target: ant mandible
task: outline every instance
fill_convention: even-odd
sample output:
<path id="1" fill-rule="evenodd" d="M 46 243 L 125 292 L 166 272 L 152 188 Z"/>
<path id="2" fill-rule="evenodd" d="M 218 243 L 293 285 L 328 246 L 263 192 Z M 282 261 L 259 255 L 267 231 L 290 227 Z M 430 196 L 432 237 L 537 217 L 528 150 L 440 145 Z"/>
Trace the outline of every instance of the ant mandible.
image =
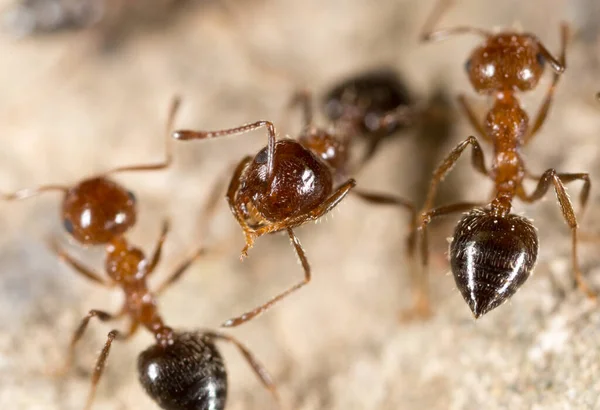
<path id="1" fill-rule="evenodd" d="M 504 31 L 497 34 L 467 26 L 435 30 L 434 27 L 451 2 L 441 1 L 425 25 L 421 39 L 425 41 L 440 40 L 455 34 L 471 33 L 484 37 L 484 42 L 473 51 L 465 66 L 472 86 L 479 93 L 493 97 L 493 104 L 482 124 L 463 96 L 459 96 L 459 101 L 479 136 L 494 146 L 493 162 L 490 169 L 486 168 L 484 155 L 477 138 L 471 136 L 456 146 L 435 171 L 422 212 L 416 225 L 421 237 L 423 278 L 416 300 L 415 313 L 425 315 L 429 313 L 425 274 L 428 261 L 426 226 L 435 218 L 451 213 L 468 211 L 457 224 L 450 247 L 450 264 L 457 286 L 476 319 L 508 300 L 528 278 L 537 260 L 538 240 L 536 230 L 529 219 L 511 213 L 512 202 L 515 197 L 526 203 L 532 203 L 542 198 L 553 185 L 563 216 L 572 232 L 572 266 L 576 284 L 592 299 L 596 295 L 585 283 L 578 265 L 577 250 L 577 219 L 564 185 L 580 179 L 584 183 L 580 196 L 581 210 L 585 209 L 591 184 L 588 173 L 559 173 L 554 169 L 548 169 L 540 177 L 529 174 L 520 150 L 531 141 L 545 121 L 560 74 L 565 71 L 566 49 L 569 27 L 564 23 L 561 27 L 561 50 L 559 58 L 555 58 L 533 34 Z M 486 208 L 476 203 L 459 203 L 433 208 L 437 188 L 469 145 L 472 145 L 472 164 L 478 172 L 492 179 L 495 187 L 492 201 Z M 517 93 L 534 89 L 543 73 L 545 63 L 549 63 L 555 74 L 531 127 L 528 116 L 519 103 Z M 537 187 L 530 195 L 524 190 L 523 182 L 525 178 L 537 180 Z"/>
<path id="2" fill-rule="evenodd" d="M 118 286 L 124 291 L 125 300 L 119 313 L 112 314 L 99 310 L 90 310 L 76 330 L 70 344 L 68 359 L 62 373 L 69 369 L 72 363 L 76 346 L 93 318 L 106 322 L 128 316 L 131 322 L 127 331 L 111 330 L 95 364 L 85 408 L 90 409 L 112 345 L 114 340 L 128 340 L 142 326 L 154 335 L 156 343 L 138 355 L 138 370 L 139 380 L 150 397 L 162 408 L 168 410 L 225 409 L 227 393 L 227 375 L 223 360 L 214 343 L 217 339 L 230 342 L 239 350 L 266 388 L 279 400 L 276 389 L 269 374 L 246 347 L 229 335 L 207 330 L 194 332 L 177 331 L 165 324 L 158 311 L 157 298 L 160 294 L 179 279 L 198 257 L 204 254 L 204 249 L 200 248 L 179 266 L 155 292 L 148 289 L 147 282 L 160 259 L 160 252 L 168 231 L 168 224 L 166 220 L 154 254 L 150 260 L 146 258 L 142 250 L 129 244 L 122 236 L 115 237 L 108 246 L 105 267 L 109 280 L 102 283 L 109 287 Z M 69 264 L 78 271 L 92 272 L 80 263 L 69 260 Z"/>

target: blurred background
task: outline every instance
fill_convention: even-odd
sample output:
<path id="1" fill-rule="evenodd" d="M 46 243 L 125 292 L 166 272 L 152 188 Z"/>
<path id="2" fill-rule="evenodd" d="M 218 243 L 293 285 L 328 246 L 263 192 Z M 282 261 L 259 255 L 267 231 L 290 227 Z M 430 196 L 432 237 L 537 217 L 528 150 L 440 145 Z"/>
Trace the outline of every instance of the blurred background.
<path id="1" fill-rule="evenodd" d="M 226 128 L 261 119 L 274 121 L 280 134 L 293 136 L 300 131 L 299 114 L 285 110 L 292 92 L 305 87 L 319 97 L 345 77 L 378 67 L 391 67 L 402 76 L 416 101 L 440 105 L 448 115 L 408 129 L 385 141 L 382 148 L 357 178 L 359 184 L 422 201 L 432 169 L 455 144 L 474 132 L 455 108 L 455 95 L 466 92 L 483 116 L 487 101 L 473 94 L 462 67 L 478 39 L 469 35 L 433 44 L 418 44 L 418 32 L 435 2 L 411 0 L 305 0 L 155 0 L 142 3 L 119 0 L 1 0 L 0 75 L 0 190 L 7 191 L 49 183 L 70 183 L 118 165 L 153 162 L 163 159 L 165 121 L 170 100 L 175 93 L 184 97 L 176 127 L 199 129 Z M 296 229 L 315 274 L 311 284 L 264 315 L 231 332 L 249 346 L 273 374 L 287 409 L 600 409 L 600 313 L 579 291 L 570 291 L 570 236 L 551 192 L 544 201 L 531 206 L 516 205 L 515 211 L 533 218 L 540 234 L 540 255 L 535 274 L 508 303 L 475 322 L 456 288 L 445 255 L 456 217 L 433 225 L 431 279 L 435 315 L 428 321 L 399 323 L 399 312 L 412 304 L 409 264 L 403 252 L 407 215 L 395 209 L 369 206 L 349 196 L 324 222 Z M 204 142 L 174 144 L 175 163 L 168 171 L 117 176 L 139 198 L 139 218 L 129 240 L 150 252 L 167 216 L 173 224 L 154 283 L 158 283 L 203 240 L 214 249 L 160 299 L 161 312 L 169 326 L 188 329 L 212 327 L 257 305 L 301 279 L 302 272 L 287 238 L 281 234 L 260 238 L 243 264 L 238 260 L 244 238 L 222 199 L 208 227 L 203 229 L 201 208 L 216 182 L 230 174 L 232 167 L 243 155 L 254 154 L 267 143 L 264 132 Z M 0 409 L 82 409 L 93 364 L 111 326 L 94 322 L 78 348 L 75 369 L 61 379 L 45 374 L 63 363 L 71 336 L 81 318 L 92 308 L 115 312 L 120 306 L 123 295 L 88 283 L 57 260 L 46 245 L 49 238 L 58 237 L 76 257 L 102 270 L 102 249 L 83 249 L 68 241 L 60 224 L 58 194 L 48 194 L 22 202 L 0 203 Z M 600 134 L 600 106 L 593 97 L 600 88 L 600 5 L 596 0 L 466 1 L 458 1 L 442 21 L 443 26 L 467 24 L 488 29 L 510 27 L 535 33 L 555 55 L 559 49 L 559 22 L 568 21 L 572 28 L 567 70 L 561 80 L 548 122 L 525 153 L 529 168 L 537 174 L 552 166 L 563 172 L 591 172 L 593 182 L 600 176 L 597 158 Z M 93 409 L 156 409 L 137 381 L 136 358 L 154 339 L 142 330 L 129 343 L 114 343 Z M 234 349 L 223 345 L 230 381 L 229 409 L 275 409 L 275 404 Z M 491 185 L 462 160 L 444 184 L 439 202 L 486 199 Z M 596 242 L 581 246 L 581 262 L 590 281 L 600 288 Z M 594 188 L 582 226 L 590 234 L 600 231 L 598 197 Z M 551 75 L 546 74 L 539 88 L 523 98 L 529 113 L 535 111 Z M 574 198 L 580 187 L 573 183 L 569 190 Z M 317 122 L 328 125 L 319 111 Z"/>

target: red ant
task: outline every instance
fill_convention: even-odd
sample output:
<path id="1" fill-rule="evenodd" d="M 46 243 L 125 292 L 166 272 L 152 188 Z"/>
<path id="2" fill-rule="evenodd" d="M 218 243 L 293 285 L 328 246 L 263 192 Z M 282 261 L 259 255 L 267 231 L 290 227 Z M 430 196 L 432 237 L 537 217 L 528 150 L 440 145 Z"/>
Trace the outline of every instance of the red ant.
<path id="1" fill-rule="evenodd" d="M 248 156 L 241 160 L 232 175 L 226 196 L 231 211 L 244 232 L 246 244 L 241 253 L 242 260 L 259 236 L 286 230 L 304 269 L 304 280 L 276 296 L 267 302 L 252 310 L 225 322 L 222 327 L 234 327 L 248 321 L 267 310 L 287 296 L 309 283 L 311 279 L 311 269 L 303 249 L 292 229 L 310 221 L 317 220 L 331 210 L 351 191 L 368 201 L 380 204 L 394 204 L 414 210 L 411 202 L 389 196 L 356 191 L 354 179 L 348 177 L 350 172 L 348 135 L 339 136 L 312 126 L 313 110 L 308 93 L 299 93 L 292 101 L 292 105 L 301 104 L 303 108 L 305 125 L 297 140 L 287 139 L 277 140 L 275 127 L 270 121 L 260 121 L 230 129 L 214 131 L 200 131 L 178 130 L 172 136 L 178 140 L 207 139 L 248 132 L 263 127 L 267 127 L 268 145 L 257 153 L 254 157 Z"/>
<path id="2" fill-rule="evenodd" d="M 577 221 L 573 207 L 563 185 L 578 180 L 584 181 L 580 196 L 581 209 L 584 209 L 588 199 L 591 182 L 588 173 L 560 173 L 550 168 L 540 176 L 529 174 L 520 150 L 533 139 L 545 121 L 560 74 L 564 72 L 568 29 L 566 24 L 561 25 L 561 50 L 559 58 L 555 58 L 533 34 L 505 31 L 495 34 L 485 30 L 466 26 L 435 30 L 434 27 L 451 2 L 441 1 L 423 27 L 422 41 L 440 40 L 455 34 L 475 34 L 484 38 L 484 42 L 473 51 L 465 67 L 472 86 L 478 93 L 493 97 L 493 105 L 486 115 L 485 122 L 481 123 L 463 96 L 459 95 L 459 102 L 479 136 L 493 145 L 494 155 L 491 170 L 486 167 L 483 152 L 477 138 L 471 136 L 456 146 L 435 171 L 423 209 L 416 226 L 421 235 L 423 275 L 428 264 L 426 227 L 435 218 L 451 213 L 467 211 L 456 227 L 450 247 L 451 267 L 457 286 L 476 318 L 490 311 L 510 298 L 529 276 L 537 260 L 538 242 L 536 230 L 529 220 L 511 213 L 512 202 L 515 197 L 527 203 L 539 201 L 553 185 L 564 218 L 572 232 L 572 260 L 574 277 L 579 287 L 592 299 L 597 295 L 585 284 L 579 268 L 577 256 Z M 478 172 L 492 179 L 495 187 L 492 201 L 486 208 L 474 203 L 459 203 L 433 208 L 437 188 L 469 145 L 472 145 L 472 164 Z M 528 116 L 519 103 L 517 93 L 534 89 L 543 73 L 546 62 L 553 68 L 554 77 L 531 127 Z M 429 305 L 424 277 L 416 301 L 415 312 L 425 315 L 429 313 Z M 526 178 L 538 180 L 536 189 L 528 195 L 522 183 Z"/>
<path id="3" fill-rule="evenodd" d="M 224 409 L 227 391 L 227 377 L 222 357 L 214 345 L 214 340 L 223 340 L 234 344 L 246 359 L 265 386 L 277 397 L 276 390 L 266 370 L 243 345 L 231 336 L 211 331 L 179 332 L 165 325 L 158 312 L 156 297 L 179 279 L 197 258 L 204 254 L 204 248 L 198 249 L 190 258 L 183 262 L 155 292 L 149 291 L 146 280 L 151 276 L 159 262 L 168 231 L 168 222 L 164 222 L 162 232 L 151 257 L 147 259 L 142 250 L 129 244 L 124 235 L 136 223 L 136 198 L 123 187 L 110 179 L 108 175 L 120 172 L 158 170 L 167 168 L 172 162 L 170 136 L 175 115 L 181 101 L 176 97 L 172 102 L 168 117 L 166 133 L 167 150 L 166 159 L 163 163 L 118 167 L 99 176 L 86 179 L 71 187 L 59 185 L 48 185 L 33 189 L 27 189 L 4 195 L 5 200 L 23 199 L 48 191 L 63 191 L 62 215 L 64 228 L 75 240 L 83 245 L 106 245 L 105 269 L 108 276 L 108 280 L 69 255 L 53 241 L 52 248 L 57 255 L 78 273 L 91 280 L 106 287 L 121 287 L 125 295 L 125 301 L 119 313 L 112 314 L 99 310 L 91 310 L 81 322 L 73 336 L 66 365 L 61 373 L 69 368 L 73 360 L 74 350 L 92 318 L 105 322 L 129 316 L 130 324 L 128 331 L 124 333 L 117 330 L 110 331 L 105 345 L 97 360 L 92 377 L 91 386 L 85 409 L 90 408 L 112 344 L 113 340 L 126 340 L 136 332 L 140 325 L 148 329 L 155 337 L 156 343 L 140 354 L 138 361 L 139 378 L 146 391 L 162 408 L 172 410 L 190 410 L 200 408 Z"/>
<path id="4" fill-rule="evenodd" d="M 263 384 L 278 399 L 277 391 L 268 373 L 247 348 L 231 336 L 213 331 L 181 332 L 168 327 L 158 313 L 157 298 L 161 293 L 178 280 L 197 258 L 204 254 L 204 249 L 200 248 L 189 258 L 182 263 L 154 293 L 148 288 L 147 280 L 152 274 L 160 259 L 161 250 L 168 231 L 168 224 L 165 220 L 162 232 L 151 260 L 146 258 L 142 250 L 129 244 L 123 236 L 117 234 L 107 246 L 105 267 L 109 280 L 101 283 L 108 287 L 118 286 L 124 291 L 125 300 L 119 313 L 112 314 L 99 310 L 91 310 L 84 318 L 75 332 L 71 341 L 67 363 L 63 372 L 71 366 L 76 346 L 87 328 L 90 320 L 94 317 L 103 322 L 113 321 L 127 315 L 130 320 L 128 332 L 112 330 L 108 333 L 107 340 L 95 364 L 85 410 L 90 409 L 114 339 L 127 341 L 142 325 L 155 336 L 155 344 L 140 353 L 138 360 L 138 371 L 140 382 L 150 396 L 162 408 L 167 410 L 224 409 L 227 395 L 227 376 L 222 357 L 214 344 L 214 340 L 223 340 L 231 343 L 239 350 Z M 57 251 L 76 271 L 100 278 L 92 270 L 71 259 L 55 245 Z M 103 225 L 97 225 L 99 230 L 90 232 L 104 234 Z"/>

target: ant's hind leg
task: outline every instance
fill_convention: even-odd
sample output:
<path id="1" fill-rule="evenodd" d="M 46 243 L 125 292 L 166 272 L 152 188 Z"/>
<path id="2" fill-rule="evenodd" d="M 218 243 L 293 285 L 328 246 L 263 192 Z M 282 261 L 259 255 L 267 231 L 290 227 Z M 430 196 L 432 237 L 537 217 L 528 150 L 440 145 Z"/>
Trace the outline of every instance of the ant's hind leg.
<path id="1" fill-rule="evenodd" d="M 99 310 L 91 310 L 83 319 L 73 335 L 70 343 L 66 361 L 65 362 L 62 367 L 55 371 L 51 372 L 53 376 L 61 376 L 67 373 L 73 365 L 75 350 L 77 344 L 85 332 L 88 326 L 90 320 L 94 317 L 103 322 L 112 321 L 118 319 L 120 315 L 115 315 Z"/>
<path id="2" fill-rule="evenodd" d="M 471 158 L 472 166 L 479 172 L 487 176 L 489 173 L 486 167 L 484 153 L 477 139 L 473 136 L 469 136 L 469 137 L 457 145 L 443 161 L 434 172 L 423 208 L 424 213 L 429 211 L 433 207 L 438 186 L 452 169 L 466 148 L 470 145 L 472 146 L 472 153 Z"/>
<path id="3" fill-rule="evenodd" d="M 422 223 L 415 227 L 414 236 L 411 243 L 410 237 L 408 246 L 416 247 L 417 243 L 420 243 L 421 263 L 421 269 L 417 270 L 414 262 L 416 258 L 413 258 L 411 277 L 413 281 L 413 287 L 414 301 L 412 307 L 400 313 L 400 320 L 403 322 L 411 321 L 417 319 L 425 319 L 431 316 L 432 312 L 430 300 L 429 277 L 429 243 L 428 226 L 434 219 L 456 213 L 467 211 L 482 205 L 481 203 L 464 202 L 440 207 L 433 209 L 426 213 L 422 214 Z"/>
<path id="4" fill-rule="evenodd" d="M 273 396 L 279 407 L 280 407 L 280 398 L 275 384 L 273 379 L 264 366 L 256 358 L 248 348 L 232 336 L 222 333 L 211 331 L 203 331 L 202 334 L 213 339 L 219 339 L 233 344 L 237 348 L 263 385 Z"/>
<path id="5" fill-rule="evenodd" d="M 117 330 L 113 330 L 108 333 L 107 339 L 103 348 L 96 362 L 92 376 L 91 380 L 91 384 L 90 388 L 84 409 L 87 410 L 91 409 L 97 388 L 99 382 L 101 377 L 107 360 L 111 349 L 112 343 L 116 338 L 121 339 L 124 337 Z"/>
<path id="6" fill-rule="evenodd" d="M 305 275 L 303 280 L 280 294 L 274 297 L 266 303 L 256 308 L 237 317 L 228 320 L 221 325 L 223 327 L 236 327 L 252 319 L 268 310 L 274 305 L 291 294 L 303 287 L 311 281 L 311 269 L 303 249 L 299 240 L 295 235 L 291 228 L 287 228 L 288 234 L 302 265 Z"/>
<path id="7" fill-rule="evenodd" d="M 573 181 L 580 180 L 585 182 L 580 194 L 581 212 L 585 209 L 588 200 L 591 183 L 588 173 L 559 174 L 553 169 L 548 169 L 542 175 L 534 192 L 530 195 L 521 197 L 524 202 L 534 202 L 542 198 L 553 184 L 555 190 L 563 218 L 571 230 L 572 240 L 572 270 L 576 285 L 591 299 L 596 299 L 598 295 L 596 291 L 592 290 L 585 281 L 581 272 L 578 259 L 578 224 L 574 209 L 566 191 L 564 185 Z"/>

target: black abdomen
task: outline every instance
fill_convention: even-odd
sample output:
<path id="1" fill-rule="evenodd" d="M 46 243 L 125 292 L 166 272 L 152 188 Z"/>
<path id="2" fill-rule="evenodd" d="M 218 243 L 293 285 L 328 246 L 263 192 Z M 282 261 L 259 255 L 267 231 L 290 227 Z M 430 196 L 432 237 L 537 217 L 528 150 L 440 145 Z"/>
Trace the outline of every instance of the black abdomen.
<path id="1" fill-rule="evenodd" d="M 165 348 L 156 344 L 150 347 L 140 354 L 138 358 L 138 369 L 139 379 L 150 397 L 154 399 L 161 408 L 167 410 L 221 410 L 225 408 L 227 392 L 227 379 L 226 370 L 221 356 L 211 339 L 199 333 L 180 333 L 175 336 L 174 344 Z"/>

